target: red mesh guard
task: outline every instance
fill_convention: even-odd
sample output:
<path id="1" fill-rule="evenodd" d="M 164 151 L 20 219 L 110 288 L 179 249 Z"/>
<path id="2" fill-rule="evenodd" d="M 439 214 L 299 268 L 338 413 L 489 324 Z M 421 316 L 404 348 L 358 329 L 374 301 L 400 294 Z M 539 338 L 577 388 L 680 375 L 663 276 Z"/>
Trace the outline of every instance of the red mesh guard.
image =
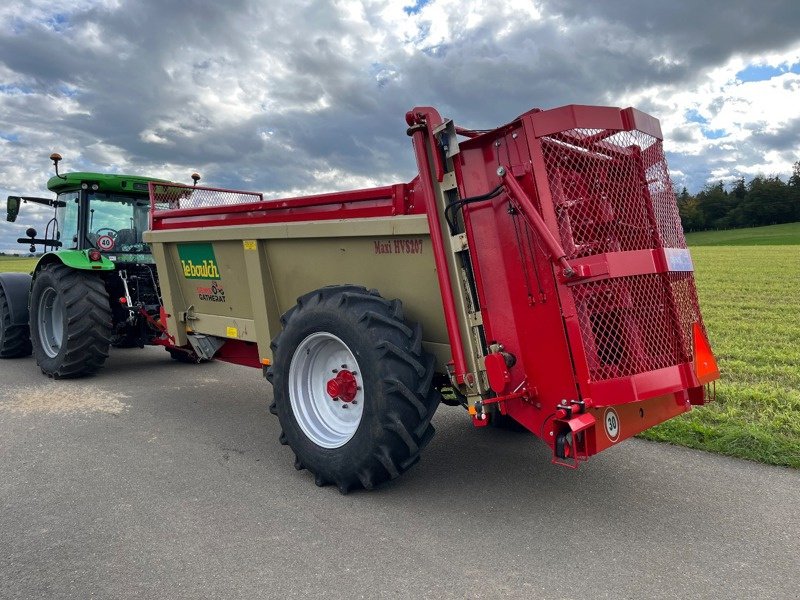
<path id="1" fill-rule="evenodd" d="M 693 280 L 691 273 L 659 273 L 612 279 L 574 285 L 573 291 L 591 379 L 595 381 L 627 376 L 681 364 L 692 360 L 692 322 L 700 320 Z"/>
<path id="2" fill-rule="evenodd" d="M 599 129 L 574 129 L 541 138 L 547 176 L 562 243 L 567 259 L 573 260 L 597 254 L 652 249 L 686 247 L 675 198 L 660 140 L 642 132 Z M 702 324 L 692 272 L 669 272 L 637 275 L 571 285 L 576 307 L 591 381 L 630 376 L 692 361 L 692 322 Z"/>
<path id="3" fill-rule="evenodd" d="M 670 247 L 685 248 L 685 241 L 675 199 L 660 140 L 642 132 L 593 129 L 575 129 L 541 138 L 549 186 L 567 259 L 574 259 L 602 253 Z"/>
<path id="4" fill-rule="evenodd" d="M 164 185 L 151 183 L 150 188 L 151 206 L 156 210 L 190 209 L 231 206 L 261 201 L 264 197 L 260 193 L 199 187 L 186 186 L 175 184 Z"/>

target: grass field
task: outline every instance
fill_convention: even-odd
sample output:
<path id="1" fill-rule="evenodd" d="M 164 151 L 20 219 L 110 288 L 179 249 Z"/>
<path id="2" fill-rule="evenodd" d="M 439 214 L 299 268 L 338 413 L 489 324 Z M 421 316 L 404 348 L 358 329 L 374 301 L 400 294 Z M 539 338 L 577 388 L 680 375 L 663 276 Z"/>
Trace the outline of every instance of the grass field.
<path id="1" fill-rule="evenodd" d="M 35 258 L 27 258 L 11 256 L 0 256 L 0 272 L 31 272 L 36 265 L 37 259 Z"/>
<path id="2" fill-rule="evenodd" d="M 800 244 L 800 222 L 763 227 L 690 233 L 687 237 L 688 244 L 693 247 L 704 246 L 732 246 L 795 245 Z"/>
<path id="3" fill-rule="evenodd" d="M 641 437 L 683 445 L 773 464 L 800 468 L 800 223 L 735 231 L 705 232 L 687 236 L 694 260 L 702 312 L 721 371 L 721 379 L 717 384 L 717 401 L 645 432 Z M 774 245 L 774 239 L 780 239 L 783 245 Z"/>

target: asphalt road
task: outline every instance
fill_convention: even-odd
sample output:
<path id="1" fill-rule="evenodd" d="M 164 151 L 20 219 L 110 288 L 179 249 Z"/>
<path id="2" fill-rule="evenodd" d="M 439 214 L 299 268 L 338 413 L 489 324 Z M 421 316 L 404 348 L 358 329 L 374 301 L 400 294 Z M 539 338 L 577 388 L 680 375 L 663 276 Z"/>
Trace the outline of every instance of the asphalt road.
<path id="1" fill-rule="evenodd" d="M 272 389 L 256 370 L 217 362 L 196 366 L 173 363 L 162 349 L 116 350 L 104 371 L 88 380 L 54 382 L 41 375 L 31 358 L 0 363 L 0 598 L 437 598 L 800 598 L 800 473 L 638 440 L 629 441 L 594 458 L 575 472 L 550 465 L 547 448 L 532 436 L 495 430 L 474 430 L 462 410 L 442 406 L 434 420 L 437 434 L 417 467 L 380 490 L 340 495 L 334 487 L 316 488 L 307 472 L 294 471 L 291 451 L 278 443 L 278 420 L 267 412 Z"/>

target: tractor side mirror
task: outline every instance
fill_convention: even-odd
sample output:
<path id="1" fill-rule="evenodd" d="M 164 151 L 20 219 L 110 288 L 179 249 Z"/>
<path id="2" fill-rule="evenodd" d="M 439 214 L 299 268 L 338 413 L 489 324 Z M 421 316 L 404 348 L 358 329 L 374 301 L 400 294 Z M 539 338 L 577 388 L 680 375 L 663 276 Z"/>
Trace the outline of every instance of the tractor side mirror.
<path id="1" fill-rule="evenodd" d="M 15 222 L 19 212 L 21 203 L 21 198 L 16 196 L 8 196 L 7 201 L 7 221 L 11 222 Z"/>

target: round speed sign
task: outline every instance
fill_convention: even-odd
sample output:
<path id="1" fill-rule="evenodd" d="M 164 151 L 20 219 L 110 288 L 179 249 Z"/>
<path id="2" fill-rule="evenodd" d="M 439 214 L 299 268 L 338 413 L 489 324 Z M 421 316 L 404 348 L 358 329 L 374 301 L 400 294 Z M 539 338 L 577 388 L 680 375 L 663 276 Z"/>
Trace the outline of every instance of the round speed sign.
<path id="1" fill-rule="evenodd" d="M 112 250 L 115 246 L 115 242 L 113 238 L 109 235 L 102 235 L 97 238 L 97 245 L 99 249 L 106 251 Z"/>

